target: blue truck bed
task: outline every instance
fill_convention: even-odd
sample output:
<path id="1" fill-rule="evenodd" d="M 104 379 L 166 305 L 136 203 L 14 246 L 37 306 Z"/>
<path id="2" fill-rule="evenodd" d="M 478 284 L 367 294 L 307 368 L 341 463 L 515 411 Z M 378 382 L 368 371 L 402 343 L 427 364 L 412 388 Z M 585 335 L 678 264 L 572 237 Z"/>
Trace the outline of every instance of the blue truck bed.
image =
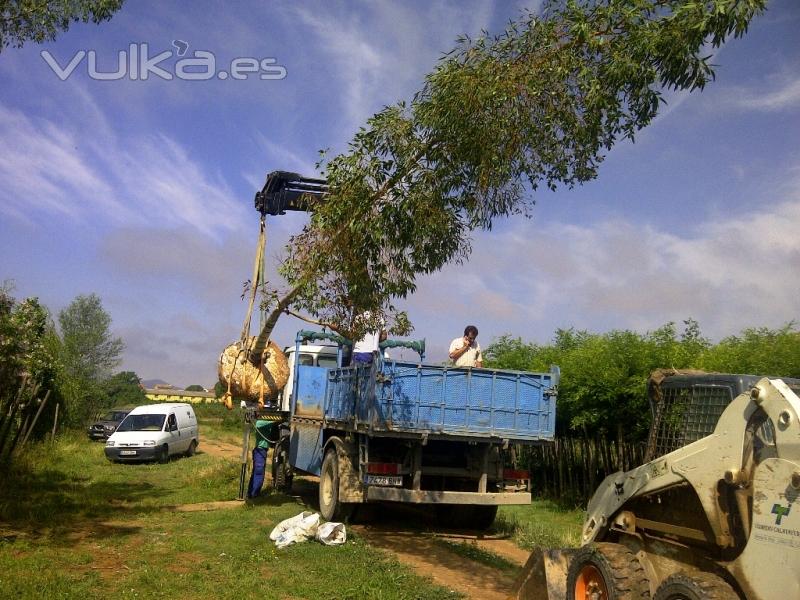
<path id="1" fill-rule="evenodd" d="M 538 373 L 491 369 L 467 369 L 389 360 L 380 360 L 370 367 L 333 368 L 299 365 L 293 407 L 294 417 L 337 422 L 346 429 L 367 430 L 376 435 L 396 433 L 493 437 L 519 443 L 553 440 L 555 428 L 555 391 L 558 381 L 558 372 Z"/>

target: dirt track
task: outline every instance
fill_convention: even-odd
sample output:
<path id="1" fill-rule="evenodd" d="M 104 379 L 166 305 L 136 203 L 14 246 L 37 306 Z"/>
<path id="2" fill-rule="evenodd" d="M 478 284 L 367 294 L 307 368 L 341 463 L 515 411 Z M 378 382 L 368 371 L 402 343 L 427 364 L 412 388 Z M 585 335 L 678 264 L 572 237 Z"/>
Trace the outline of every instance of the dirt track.
<path id="1" fill-rule="evenodd" d="M 493 553 L 508 562 L 522 567 L 530 554 L 507 539 L 470 531 L 457 532 L 440 530 L 430 515 L 419 509 L 401 507 L 395 508 L 381 507 L 380 518 L 368 518 L 366 523 L 348 525 L 351 531 L 367 540 L 373 546 L 389 552 L 420 575 L 429 577 L 441 586 L 458 591 L 475 600 L 505 600 L 510 593 L 518 570 L 496 568 L 466 557 L 448 548 L 447 542 L 454 544 L 474 544 L 482 550 Z M 318 510 L 317 499 L 317 481 L 313 478 L 296 478 L 294 491 L 298 500 L 313 510 Z M 241 447 L 221 441 L 205 439 L 198 451 L 238 461 L 241 455 Z M 219 503 L 227 506 L 205 506 L 193 510 L 211 510 L 228 507 L 230 503 Z M 184 510 L 192 510 L 188 505 Z"/>

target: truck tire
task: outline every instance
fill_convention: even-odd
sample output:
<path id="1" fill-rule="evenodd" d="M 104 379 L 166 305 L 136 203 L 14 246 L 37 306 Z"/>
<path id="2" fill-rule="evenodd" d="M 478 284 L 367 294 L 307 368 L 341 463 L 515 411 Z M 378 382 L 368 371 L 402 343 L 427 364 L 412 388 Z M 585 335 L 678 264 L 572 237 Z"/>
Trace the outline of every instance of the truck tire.
<path id="1" fill-rule="evenodd" d="M 450 529 L 475 529 L 474 520 L 474 506 L 470 505 L 438 504 L 435 507 L 437 521 L 442 527 Z"/>
<path id="2" fill-rule="evenodd" d="M 273 450 L 272 470 L 273 488 L 277 491 L 287 493 L 291 492 L 293 480 L 293 469 L 289 463 L 288 442 L 288 438 L 284 438 L 284 440 L 278 443 Z"/>
<path id="3" fill-rule="evenodd" d="M 477 505 L 473 507 L 474 517 L 472 528 L 482 531 L 488 530 L 494 522 L 497 514 L 498 509 L 498 505 L 490 506 Z"/>
<path id="4" fill-rule="evenodd" d="M 326 521 L 345 522 L 352 512 L 353 505 L 339 502 L 339 463 L 337 453 L 335 449 L 331 447 L 326 453 L 323 461 L 320 475 L 319 490 L 319 496 L 320 514 Z"/>
<path id="5" fill-rule="evenodd" d="M 623 545 L 611 543 L 599 543 L 582 547 L 575 554 L 569 566 L 567 581 L 567 600 L 643 600 L 650 598 L 648 581 L 642 566 L 634 554 Z"/>
<path id="6" fill-rule="evenodd" d="M 158 462 L 161 464 L 167 464 L 170 459 L 168 444 L 164 444 L 161 448 L 158 457 Z"/>
<path id="7" fill-rule="evenodd" d="M 681 572 L 670 576 L 662 582 L 655 593 L 654 600 L 739 600 L 739 596 L 728 583 L 721 578 L 711 573 L 702 572 L 688 573 Z"/>

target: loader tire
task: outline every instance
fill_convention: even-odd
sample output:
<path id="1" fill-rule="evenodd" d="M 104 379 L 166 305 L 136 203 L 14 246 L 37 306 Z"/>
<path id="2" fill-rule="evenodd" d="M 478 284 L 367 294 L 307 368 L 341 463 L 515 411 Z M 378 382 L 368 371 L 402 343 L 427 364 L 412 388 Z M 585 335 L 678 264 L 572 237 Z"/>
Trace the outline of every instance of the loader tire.
<path id="1" fill-rule="evenodd" d="M 662 582 L 655 593 L 654 600 L 739 600 L 739 596 L 728 583 L 721 578 L 711 573 L 702 572 L 688 573 L 681 572 L 670 576 Z"/>
<path id="2" fill-rule="evenodd" d="M 570 564 L 567 580 L 567 600 L 642 600 L 650 598 L 648 579 L 641 564 L 634 554 L 623 545 L 611 543 L 599 543 L 582 547 L 575 554 Z"/>

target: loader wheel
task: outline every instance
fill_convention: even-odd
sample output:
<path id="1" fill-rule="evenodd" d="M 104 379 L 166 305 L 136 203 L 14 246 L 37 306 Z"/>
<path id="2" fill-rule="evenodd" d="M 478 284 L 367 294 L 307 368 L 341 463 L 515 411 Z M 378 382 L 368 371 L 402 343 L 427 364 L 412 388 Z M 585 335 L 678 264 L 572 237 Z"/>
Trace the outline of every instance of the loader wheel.
<path id="1" fill-rule="evenodd" d="M 328 521 L 344 522 L 350 515 L 353 509 L 353 505 L 343 503 L 339 501 L 339 469 L 337 453 L 335 449 L 331 449 L 326 452 L 322 465 L 319 486 L 319 500 L 320 512 L 323 518 Z"/>
<path id="2" fill-rule="evenodd" d="M 643 568 L 635 555 L 622 545 L 611 543 L 599 543 L 580 548 L 575 554 L 570 564 L 567 581 L 567 600 L 636 600 L 649 598 L 649 584 Z"/>
<path id="3" fill-rule="evenodd" d="M 677 573 L 664 580 L 655 593 L 654 600 L 739 600 L 739 596 L 728 583 L 714 574 L 702 572 L 694 573 Z"/>

